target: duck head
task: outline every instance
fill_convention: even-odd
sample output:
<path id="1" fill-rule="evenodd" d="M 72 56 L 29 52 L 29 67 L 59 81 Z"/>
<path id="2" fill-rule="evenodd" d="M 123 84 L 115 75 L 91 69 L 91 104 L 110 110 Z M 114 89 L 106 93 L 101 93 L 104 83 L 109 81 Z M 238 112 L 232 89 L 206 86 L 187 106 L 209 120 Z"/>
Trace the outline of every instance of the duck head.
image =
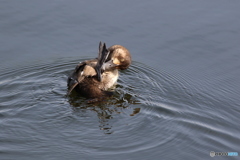
<path id="1" fill-rule="evenodd" d="M 131 62 L 131 56 L 129 51 L 124 47 L 120 45 L 114 45 L 108 48 L 109 54 L 104 64 L 103 65 L 103 70 L 119 69 L 122 70 L 126 69 L 130 66 Z"/>

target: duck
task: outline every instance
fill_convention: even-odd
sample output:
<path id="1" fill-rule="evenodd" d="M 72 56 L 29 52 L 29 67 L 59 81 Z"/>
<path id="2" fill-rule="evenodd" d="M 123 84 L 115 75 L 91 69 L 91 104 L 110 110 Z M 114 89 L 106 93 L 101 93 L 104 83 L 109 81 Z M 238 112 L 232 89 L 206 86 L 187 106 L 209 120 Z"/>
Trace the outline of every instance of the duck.
<path id="1" fill-rule="evenodd" d="M 68 78 L 67 84 L 68 86 L 68 96 L 74 90 L 84 97 L 89 98 L 96 98 L 110 96 L 114 93 L 109 90 L 115 86 L 119 77 L 119 70 L 124 70 L 128 68 L 131 64 L 132 60 L 131 55 L 128 49 L 127 49 L 121 45 L 114 45 L 108 48 L 107 48 L 105 43 L 100 42 L 99 47 L 98 58 L 87 60 L 81 62 L 77 65 L 72 73 Z"/>

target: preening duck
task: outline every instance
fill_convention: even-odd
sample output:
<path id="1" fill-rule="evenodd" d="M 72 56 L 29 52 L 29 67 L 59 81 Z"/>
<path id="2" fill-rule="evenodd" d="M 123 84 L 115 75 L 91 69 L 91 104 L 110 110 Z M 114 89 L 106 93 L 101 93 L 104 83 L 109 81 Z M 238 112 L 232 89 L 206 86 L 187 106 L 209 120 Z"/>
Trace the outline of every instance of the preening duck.
<path id="1" fill-rule="evenodd" d="M 124 47 L 120 45 L 113 45 L 107 49 L 105 42 L 103 45 L 100 41 L 99 47 L 99 51 L 98 58 L 84 61 L 78 64 L 72 74 L 68 78 L 68 94 L 70 94 L 74 89 L 82 95 L 88 98 L 96 98 L 111 95 L 111 92 L 107 91 L 115 85 L 119 76 L 118 70 L 122 70 L 126 69 L 130 66 L 131 62 L 131 56 L 129 51 Z"/>

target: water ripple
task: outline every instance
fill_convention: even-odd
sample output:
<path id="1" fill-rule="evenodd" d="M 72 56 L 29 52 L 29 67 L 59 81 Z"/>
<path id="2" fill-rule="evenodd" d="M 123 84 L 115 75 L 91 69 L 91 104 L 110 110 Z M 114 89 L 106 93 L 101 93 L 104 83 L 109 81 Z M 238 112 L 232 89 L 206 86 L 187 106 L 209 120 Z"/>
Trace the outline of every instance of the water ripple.
<path id="1" fill-rule="evenodd" d="M 26 137 L 20 134 L 31 135 L 29 139 L 34 139 L 32 146 L 36 148 L 47 145 L 51 147 L 55 146 L 57 141 L 72 150 L 78 148 L 86 153 L 93 153 L 99 156 L 106 155 L 118 155 L 124 153 L 137 153 L 150 150 L 157 152 L 159 147 L 164 152 L 169 153 L 169 150 L 184 145 L 197 145 L 198 142 L 193 137 L 201 138 L 205 133 L 209 136 L 204 136 L 205 145 L 209 139 L 215 143 L 218 139 L 225 138 L 234 139 L 232 135 L 228 132 L 224 131 L 221 125 L 216 127 L 207 123 L 210 121 L 217 123 L 216 119 L 223 120 L 226 118 L 218 115 L 214 115 L 214 112 L 204 112 L 206 104 L 202 99 L 212 101 L 211 96 L 205 97 L 185 79 L 178 75 L 172 75 L 162 70 L 157 71 L 141 63 L 133 62 L 132 66 L 127 70 L 121 72 L 114 96 L 102 102 L 92 103 L 88 103 L 86 99 L 75 94 L 69 97 L 66 96 L 67 90 L 66 81 L 68 76 L 76 64 L 76 60 L 62 59 L 51 63 L 41 64 L 34 64 L 23 67 L 8 69 L 1 72 L 0 78 L 1 96 L 0 123 L 2 127 L 7 128 L 5 133 L 0 136 L 15 142 L 10 144 L 11 146 L 22 143 L 22 141 L 27 141 L 31 143 Z M 8 146 L 8 142 L 0 139 L 4 144 Z M 214 137 L 215 133 L 219 135 L 218 138 Z M 21 138 L 17 141 L 16 136 Z M 7 147 L 3 149 L 7 152 Z M 181 141 L 184 139 L 189 141 Z"/>

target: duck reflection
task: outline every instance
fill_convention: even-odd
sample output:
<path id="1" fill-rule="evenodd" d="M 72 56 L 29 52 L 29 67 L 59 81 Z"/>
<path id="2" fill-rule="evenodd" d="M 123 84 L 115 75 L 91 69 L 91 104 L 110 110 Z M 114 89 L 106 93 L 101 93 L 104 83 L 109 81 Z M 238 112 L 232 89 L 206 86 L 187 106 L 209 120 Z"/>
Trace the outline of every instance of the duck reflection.
<path id="1" fill-rule="evenodd" d="M 132 95 L 127 93 L 121 93 L 121 91 L 116 91 L 112 97 L 106 97 L 100 101 L 89 100 L 85 98 L 81 97 L 78 96 L 80 95 L 76 92 L 71 92 L 73 93 L 68 96 L 68 101 L 74 111 L 79 112 L 85 112 L 86 110 L 90 110 L 96 112 L 96 114 L 99 120 L 99 127 L 105 134 L 109 134 L 113 133 L 112 129 L 113 125 L 109 123 L 111 119 L 113 119 L 114 115 L 119 114 L 121 114 L 127 107 L 128 109 L 126 112 L 129 112 L 129 107 L 133 111 L 129 113 L 129 116 L 133 116 L 139 113 L 140 112 L 140 108 L 136 108 L 132 107 L 132 105 L 139 104 L 139 101 L 134 98 L 136 97 Z M 130 107 L 131 104 L 131 108 Z"/>

